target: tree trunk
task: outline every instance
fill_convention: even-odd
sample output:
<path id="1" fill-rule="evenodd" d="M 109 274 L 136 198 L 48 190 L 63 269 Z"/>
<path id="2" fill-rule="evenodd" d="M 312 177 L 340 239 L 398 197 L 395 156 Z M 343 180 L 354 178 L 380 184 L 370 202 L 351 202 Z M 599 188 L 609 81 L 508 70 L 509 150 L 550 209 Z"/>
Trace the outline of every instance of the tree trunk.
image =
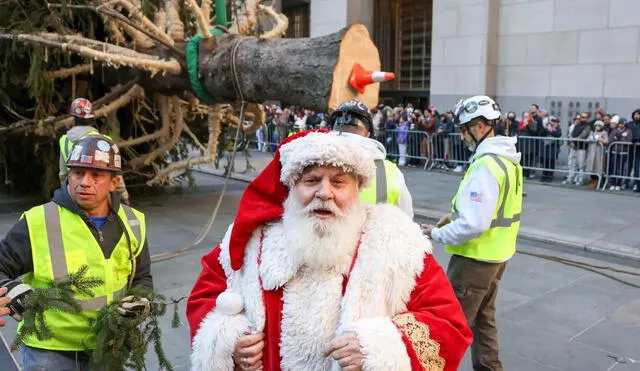
<path id="1" fill-rule="evenodd" d="M 204 87 L 220 102 L 233 102 L 241 98 L 234 88 L 232 62 L 233 47 L 238 43 L 235 59 L 238 83 L 245 101 L 260 103 L 271 100 L 275 100 L 314 110 L 323 111 L 334 109 L 342 102 L 355 97 L 361 99 L 370 107 L 378 103 L 379 83 L 368 86 L 364 94 L 360 94 L 348 85 L 349 77 L 354 64 L 358 62 L 366 69 L 379 71 L 380 65 L 378 50 L 373 43 L 365 26 L 361 25 L 353 25 L 336 33 L 318 38 L 288 39 L 244 37 L 232 34 L 227 34 L 201 41 L 199 55 L 200 76 Z"/>

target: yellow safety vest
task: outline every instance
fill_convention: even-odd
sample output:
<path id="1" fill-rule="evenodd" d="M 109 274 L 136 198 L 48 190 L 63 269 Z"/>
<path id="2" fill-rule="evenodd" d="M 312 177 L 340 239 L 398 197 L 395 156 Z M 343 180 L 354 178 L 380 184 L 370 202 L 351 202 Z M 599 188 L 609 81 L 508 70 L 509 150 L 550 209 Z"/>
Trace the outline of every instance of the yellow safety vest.
<path id="1" fill-rule="evenodd" d="M 53 337 L 47 340 L 39 340 L 33 335 L 24 340 L 25 345 L 37 348 L 64 351 L 77 351 L 95 348 L 95 334 L 89 331 L 91 323 L 97 316 L 99 310 L 123 294 L 132 271 L 131 259 L 135 259 L 141 252 L 145 240 L 146 230 L 144 214 L 125 205 L 121 205 L 118 211 L 118 216 L 124 223 L 126 231 L 121 237 L 110 257 L 106 259 L 100 246 L 81 216 L 52 202 L 31 209 L 24 214 L 28 227 L 34 266 L 33 271 L 25 276 L 24 282 L 34 287 L 46 287 L 50 281 L 65 279 L 84 265 L 88 265 L 87 277 L 91 276 L 101 278 L 105 284 L 93 289 L 93 297 L 76 292 L 74 296 L 84 310 L 79 314 L 72 314 L 56 311 L 45 311 L 45 320 L 50 327 Z"/>
<path id="2" fill-rule="evenodd" d="M 362 190 L 359 195 L 361 201 L 369 204 L 386 203 L 396 205 L 398 205 L 401 191 L 397 172 L 398 170 L 395 164 L 386 160 L 375 160 L 376 170 L 376 175 L 370 186 Z"/>
<path id="3" fill-rule="evenodd" d="M 73 147 L 74 146 L 74 142 L 69 139 L 67 134 L 65 134 L 60 138 L 59 143 L 60 151 L 64 161 L 66 163 Z M 91 130 L 87 132 L 82 136 L 95 135 L 100 135 L 100 133 L 96 130 Z"/>
<path id="4" fill-rule="evenodd" d="M 508 259 L 516 252 L 516 241 L 518 233 L 522 208 L 522 186 L 523 182 L 521 166 L 494 154 L 484 154 L 474 160 L 461 182 L 457 193 L 452 202 L 452 218 L 456 220 L 458 212 L 457 202 L 460 197 L 470 197 L 470 195 L 462 195 L 461 191 L 468 180 L 468 175 L 476 169 L 482 167 L 487 168 L 497 181 L 500 188 L 499 201 L 493 216 L 490 228 L 478 237 L 458 245 L 446 245 L 446 252 L 479 260 L 494 261 L 503 261 Z"/>

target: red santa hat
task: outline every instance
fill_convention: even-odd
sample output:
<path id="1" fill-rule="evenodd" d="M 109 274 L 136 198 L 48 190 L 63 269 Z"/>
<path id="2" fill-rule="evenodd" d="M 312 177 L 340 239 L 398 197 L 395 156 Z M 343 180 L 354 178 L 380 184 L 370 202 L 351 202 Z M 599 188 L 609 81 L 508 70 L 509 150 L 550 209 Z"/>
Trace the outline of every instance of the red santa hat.
<path id="1" fill-rule="evenodd" d="M 313 165 L 329 165 L 343 168 L 347 172 L 354 174 L 359 178 L 361 186 L 365 187 L 369 185 L 375 174 L 375 165 L 373 159 L 369 153 L 358 145 L 357 141 L 322 130 L 311 130 L 298 133 L 287 138 L 281 143 L 272 160 L 267 166 L 248 186 L 241 199 L 230 237 L 229 248 L 232 269 L 238 270 L 242 267 L 245 248 L 254 231 L 266 222 L 280 218 L 284 213 L 283 204 L 289 194 L 289 190 L 301 176 L 304 169 Z"/>

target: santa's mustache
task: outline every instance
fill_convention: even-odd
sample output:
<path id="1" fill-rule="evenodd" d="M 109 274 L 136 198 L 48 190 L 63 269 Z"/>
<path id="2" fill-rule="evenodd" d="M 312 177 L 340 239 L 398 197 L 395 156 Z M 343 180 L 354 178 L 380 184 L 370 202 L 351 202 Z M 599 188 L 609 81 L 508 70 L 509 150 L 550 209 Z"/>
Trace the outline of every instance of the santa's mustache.
<path id="1" fill-rule="evenodd" d="M 322 210 L 330 212 L 335 215 L 341 217 L 345 215 L 336 204 L 332 201 L 325 201 L 316 198 L 302 210 L 304 214 L 309 215 L 315 211 Z"/>

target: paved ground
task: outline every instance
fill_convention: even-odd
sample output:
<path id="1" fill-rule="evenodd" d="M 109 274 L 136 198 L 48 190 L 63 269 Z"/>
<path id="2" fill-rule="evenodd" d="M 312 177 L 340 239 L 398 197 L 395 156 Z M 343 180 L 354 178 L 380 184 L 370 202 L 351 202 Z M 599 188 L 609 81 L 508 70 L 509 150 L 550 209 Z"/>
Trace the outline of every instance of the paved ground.
<path id="1" fill-rule="evenodd" d="M 640 291 L 588 271 L 525 255 L 517 255 L 510 263 L 503 279 L 498 301 L 498 321 L 505 370 L 613 370 L 617 371 L 640 370 Z M 620 230 L 632 229 L 638 198 L 570 190 L 527 184 L 526 212 L 523 217 L 523 227 L 533 228 L 534 223 L 560 233 L 580 233 L 596 241 L 602 237 L 597 231 L 603 223 L 610 228 L 618 224 Z M 221 179 L 198 174 L 198 190 L 139 199 L 135 205 L 148 215 L 149 239 L 153 254 L 174 250 L 187 245 L 194 239 L 210 215 L 221 187 Z M 168 296 L 178 297 L 187 295 L 200 269 L 199 258 L 219 241 L 232 219 L 245 184 L 237 181 L 231 181 L 218 218 L 207 238 L 199 247 L 173 260 L 154 264 L 152 269 L 157 290 Z M 457 178 L 439 174 L 425 174 L 420 171 L 406 171 L 407 181 L 415 197 L 415 205 L 435 212 L 446 211 L 450 197 L 457 187 Z M 599 255 L 553 244 L 546 244 L 525 239 L 519 241 L 518 249 L 524 252 L 538 252 L 640 272 L 637 262 Z M 177 370 L 188 370 L 189 341 L 187 328 L 170 329 L 167 315 L 163 337 L 164 345 Z M 18 212 L 0 213 L 0 236 L 4 235 L 18 216 Z M 440 263 L 445 266 L 449 257 L 437 246 L 435 254 Z M 10 340 L 13 336 L 14 325 L 1 330 Z M 157 369 L 154 357 L 149 356 L 148 370 Z M 640 277 L 616 275 L 640 284 Z M 466 358 L 461 370 L 471 370 Z M 179 307 L 184 320 L 184 302 Z M 253 166 L 259 167 L 256 155 Z M 0 204 L 0 211 L 9 210 Z"/>

